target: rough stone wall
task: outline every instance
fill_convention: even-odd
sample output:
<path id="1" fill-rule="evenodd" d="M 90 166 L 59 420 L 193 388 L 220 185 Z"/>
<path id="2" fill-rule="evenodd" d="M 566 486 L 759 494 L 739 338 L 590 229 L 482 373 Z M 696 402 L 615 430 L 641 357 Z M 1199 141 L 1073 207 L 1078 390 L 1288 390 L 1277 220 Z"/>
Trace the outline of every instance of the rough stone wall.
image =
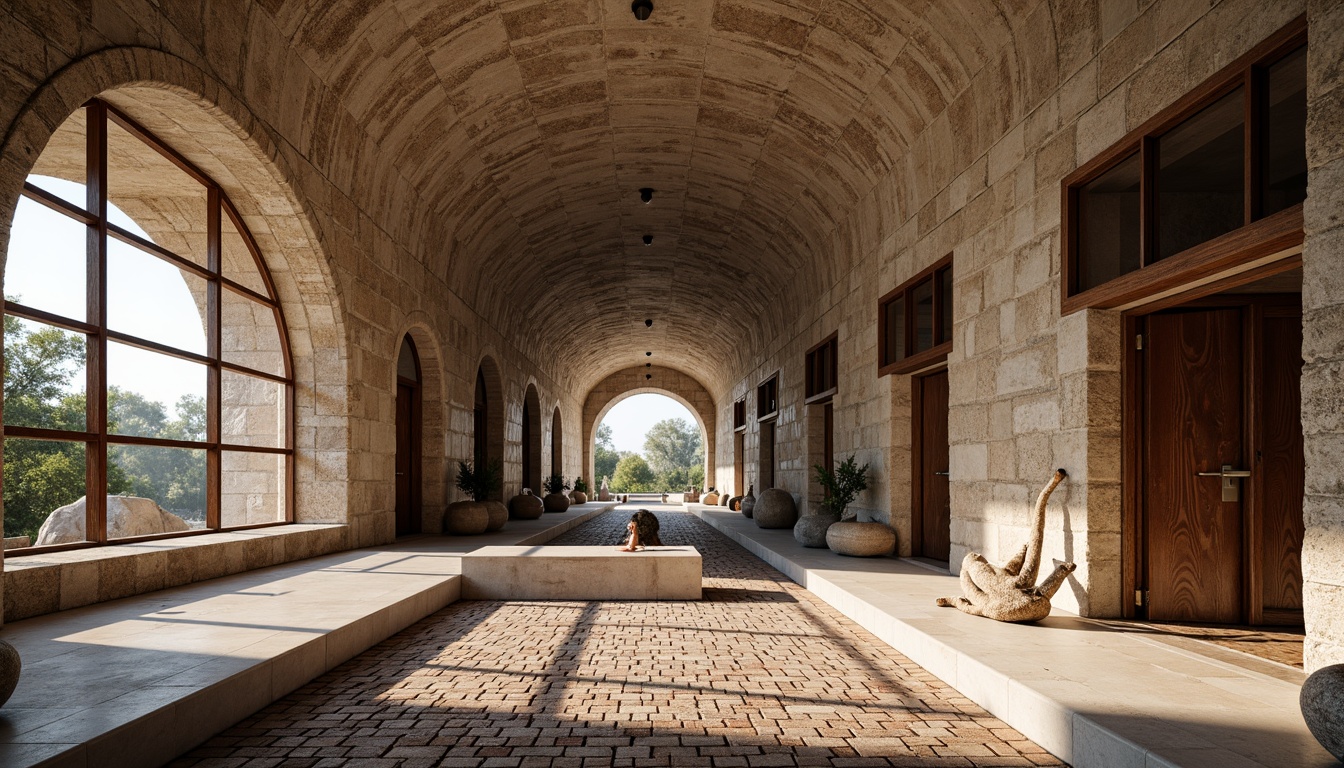
<path id="1" fill-rule="evenodd" d="M 1304 359 L 1302 412 L 1306 463 L 1305 534 L 1302 553 L 1304 614 L 1306 623 L 1305 668 L 1309 672 L 1331 664 L 1344 663 L 1344 268 L 1344 146 L 1344 7 L 1340 3 L 1315 0 L 1309 5 L 1308 91 L 1308 198 L 1304 210 L 1306 239 L 1303 260 Z"/>
<path id="2" fill-rule="evenodd" d="M 1060 317 L 1060 183 L 1062 178 L 1304 11 L 1304 3 L 1232 0 L 1214 4 L 1160 1 L 1037 4 L 1014 40 L 1000 49 L 977 50 L 981 64 L 957 90 L 944 83 L 920 134 L 909 141 L 909 151 L 836 228 L 829 244 L 836 280 L 815 287 L 812 306 L 793 310 L 791 322 L 756 349 L 750 371 L 722 397 L 721 422 L 731 425 L 731 403 L 746 394 L 753 415 L 756 384 L 780 370 L 777 483 L 801 500 L 809 491 L 801 460 L 807 444 L 801 409 L 804 353 L 838 327 L 840 380 L 836 403 L 836 456 L 854 452 L 876 470 L 875 483 L 856 503 L 866 516 L 889 522 L 897 530 L 899 552 L 910 552 L 910 377 L 877 377 L 876 298 L 950 252 L 954 255 L 954 348 L 949 358 L 953 570 L 968 550 L 1002 563 L 1027 539 L 1030 503 L 1055 466 L 1067 468 L 1071 478 L 1052 503 L 1047 521 L 1046 557 L 1077 561 L 1080 567 L 1056 599 L 1056 605 L 1088 615 L 1118 615 L 1121 573 L 1119 396 L 1120 314 L 1091 311 Z M 730 426 L 721 427 L 719 467 L 733 467 Z M 748 418 L 747 467 L 754 466 L 760 432 Z"/>
<path id="3" fill-rule="evenodd" d="M 597 428 L 610 408 L 622 400 L 635 394 L 656 393 L 671 397 L 687 407 L 698 420 L 705 437 L 706 474 L 705 487 L 717 487 L 714 456 L 718 455 L 716 446 L 723 442 L 718 425 L 724 420 L 716 418 L 715 402 L 703 384 L 685 373 L 655 365 L 628 368 L 610 375 L 601 381 L 587 394 L 582 411 L 582 430 L 579 436 L 585 477 L 595 489 L 600 487 L 601 478 L 594 477 L 595 469 L 593 450 Z M 721 477 L 732 478 L 732 464 Z M 731 426 L 731 407 L 726 423 Z M 731 434 L 727 440 L 731 447 Z"/>

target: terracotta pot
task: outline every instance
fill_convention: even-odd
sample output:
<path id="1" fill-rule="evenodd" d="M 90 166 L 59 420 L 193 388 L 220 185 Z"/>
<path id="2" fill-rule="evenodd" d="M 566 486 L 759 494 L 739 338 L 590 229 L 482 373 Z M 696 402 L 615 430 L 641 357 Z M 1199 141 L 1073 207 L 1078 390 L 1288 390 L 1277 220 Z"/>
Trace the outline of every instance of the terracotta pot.
<path id="1" fill-rule="evenodd" d="M 793 497 L 788 491 L 777 488 L 772 488 L 763 492 L 753 507 L 752 516 L 759 527 L 768 529 L 779 528 L 792 528 L 798 519 L 797 509 Z"/>
<path id="2" fill-rule="evenodd" d="M 482 503 L 487 504 L 487 509 L 489 517 L 489 521 L 486 528 L 486 532 L 492 532 L 497 531 L 503 528 L 509 519 L 509 512 L 507 507 L 502 502 L 490 500 Z"/>
<path id="3" fill-rule="evenodd" d="M 562 513 L 568 510 L 571 503 L 570 498 L 561 492 L 547 494 L 543 499 L 543 503 L 544 511 L 548 513 Z"/>
<path id="4" fill-rule="evenodd" d="M 896 532 L 885 524 L 876 522 L 851 522 L 838 522 L 830 526 L 826 533 L 826 543 L 831 550 L 839 554 L 858 557 L 868 557 L 890 555 L 896 546 Z"/>
<path id="5" fill-rule="evenodd" d="M 571 492 L 569 495 L 573 504 L 577 505 L 584 504 L 588 501 L 586 493 L 577 490 Z"/>
<path id="6" fill-rule="evenodd" d="M 486 532 L 490 519 L 489 502 L 480 502 L 467 500 L 455 502 L 449 505 L 445 513 L 443 521 L 443 533 L 450 535 L 476 535 Z"/>
<path id="7" fill-rule="evenodd" d="M 540 518 L 545 511 L 542 499 L 536 496 L 527 488 L 521 493 L 509 501 L 509 517 L 513 519 L 531 520 Z"/>

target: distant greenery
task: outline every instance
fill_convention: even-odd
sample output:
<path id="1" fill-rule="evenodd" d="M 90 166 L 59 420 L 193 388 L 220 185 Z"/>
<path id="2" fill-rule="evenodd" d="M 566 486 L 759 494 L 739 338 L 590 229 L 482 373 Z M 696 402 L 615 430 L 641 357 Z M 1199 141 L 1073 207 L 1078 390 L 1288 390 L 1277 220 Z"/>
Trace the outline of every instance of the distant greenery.
<path id="1" fill-rule="evenodd" d="M 38 331 L 14 316 L 4 316 L 4 415 L 6 424 L 85 432 L 86 397 L 82 391 L 70 391 L 85 369 L 85 339 L 79 334 L 45 326 Z M 7 438 L 4 443 L 3 493 L 6 536 L 26 535 L 35 539 L 38 529 L 53 510 L 76 501 L 85 494 L 85 443 Z M 148 497 L 187 520 L 204 521 L 206 451 L 126 445 L 109 448 L 108 494 Z M 108 391 L 108 432 L 181 440 L 205 440 L 205 399 L 186 395 L 177 402 L 175 417 L 170 419 L 165 405 L 113 386 Z"/>
<path id="2" fill-rule="evenodd" d="M 618 464 L 610 485 L 611 490 L 620 493 L 634 493 L 651 492 L 658 490 L 655 485 L 656 477 L 646 461 L 641 456 L 632 453 L 623 457 Z"/>
<path id="3" fill-rule="evenodd" d="M 613 478 L 616 468 L 621 456 L 614 448 L 612 429 L 608 424 L 601 424 L 598 429 L 594 453 L 595 475 L 600 485 L 600 478 Z"/>
<path id="4" fill-rule="evenodd" d="M 704 487 L 704 455 L 700 429 L 684 420 L 674 418 L 658 422 L 651 427 L 646 435 L 643 456 L 637 453 L 616 451 L 612 442 L 611 428 L 604 424 L 599 427 L 595 455 L 597 477 L 610 476 L 609 489 L 618 493 L 673 491 L 682 491 L 688 486 Z"/>

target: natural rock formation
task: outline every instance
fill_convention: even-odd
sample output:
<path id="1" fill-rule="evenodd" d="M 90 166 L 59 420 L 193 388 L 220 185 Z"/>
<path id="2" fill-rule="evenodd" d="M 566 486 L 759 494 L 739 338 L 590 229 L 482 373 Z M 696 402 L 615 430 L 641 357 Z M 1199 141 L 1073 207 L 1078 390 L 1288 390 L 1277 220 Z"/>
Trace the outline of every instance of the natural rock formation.
<path id="1" fill-rule="evenodd" d="M 152 499 L 109 495 L 107 499 L 107 535 L 109 539 L 124 538 L 190 530 L 188 523 L 180 517 L 163 509 Z M 54 510 L 40 527 L 35 545 L 40 546 L 82 542 L 86 540 L 86 497 L 82 497 L 75 502 Z"/>
<path id="2" fill-rule="evenodd" d="M 792 496 L 788 491 L 777 488 L 772 488 L 763 492 L 760 498 L 756 502 L 752 510 L 755 521 L 759 527 L 768 529 L 779 528 L 792 528 L 796 522 L 798 517 L 796 505 Z"/>
<path id="3" fill-rule="evenodd" d="M 1344 763 L 1344 664 L 1337 664 L 1319 669 L 1307 678 L 1301 689 L 1299 701 L 1303 716 L 1311 732 L 1326 750 Z"/>
<path id="4" fill-rule="evenodd" d="M 509 516 L 514 519 L 522 519 L 527 520 L 540 518 L 545 510 L 542 499 L 534 495 L 531 490 L 525 488 L 522 492 L 511 499 L 509 503 Z"/>
<path id="5" fill-rule="evenodd" d="M 1050 600 L 1077 565 L 1063 562 L 1039 585 L 1035 584 L 1039 571 L 1044 531 L 1046 505 L 1051 494 L 1068 474 L 1059 468 L 1037 499 L 1031 540 L 1002 568 L 995 567 L 977 553 L 968 553 L 963 561 L 960 578 L 964 597 L 938 598 L 937 605 L 945 607 L 955 607 L 969 614 L 1009 622 L 1029 622 L 1043 620 L 1050 612 Z"/>
<path id="6" fill-rule="evenodd" d="M 878 522 L 865 522 L 841 521 L 830 525 L 825 534 L 826 546 L 838 554 L 855 557 L 871 557 L 888 555 L 894 550 L 896 543 L 896 532 L 885 524 Z"/>

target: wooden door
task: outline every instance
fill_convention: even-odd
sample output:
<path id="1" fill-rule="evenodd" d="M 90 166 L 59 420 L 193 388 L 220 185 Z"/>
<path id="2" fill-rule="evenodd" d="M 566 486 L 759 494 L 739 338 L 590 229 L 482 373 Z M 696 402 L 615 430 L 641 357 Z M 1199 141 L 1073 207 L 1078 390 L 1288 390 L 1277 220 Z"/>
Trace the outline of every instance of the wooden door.
<path id="1" fill-rule="evenodd" d="M 419 504 L 418 495 L 420 456 L 418 433 L 418 388 L 404 383 L 398 383 L 396 404 L 395 515 L 397 536 L 419 532 Z"/>
<path id="2" fill-rule="evenodd" d="M 1259 532 L 1261 557 L 1255 565 L 1260 572 L 1261 594 L 1261 615 L 1255 623 L 1301 626 L 1302 622 L 1302 587 L 1301 554 L 1303 533 L 1304 455 L 1301 416 L 1302 331 L 1300 307 L 1269 308 L 1261 325 L 1262 333 L 1260 377 L 1259 449 L 1257 453 L 1256 498 L 1260 512 Z"/>
<path id="3" fill-rule="evenodd" d="M 1196 474 L 1219 471 L 1225 464 L 1236 470 L 1246 470 L 1243 442 L 1244 374 L 1242 312 L 1234 308 L 1181 310 L 1148 317 L 1145 337 L 1143 498 L 1149 618 L 1157 621 L 1236 623 L 1243 620 L 1243 488 L 1239 488 L 1241 501 L 1223 501 L 1222 478 Z"/>
<path id="4" fill-rule="evenodd" d="M 915 413 L 914 423 L 914 493 L 918 554 L 938 561 L 948 561 L 950 554 L 950 497 L 948 432 L 949 394 L 948 372 L 944 370 L 927 376 L 918 377 L 913 380 Z"/>

